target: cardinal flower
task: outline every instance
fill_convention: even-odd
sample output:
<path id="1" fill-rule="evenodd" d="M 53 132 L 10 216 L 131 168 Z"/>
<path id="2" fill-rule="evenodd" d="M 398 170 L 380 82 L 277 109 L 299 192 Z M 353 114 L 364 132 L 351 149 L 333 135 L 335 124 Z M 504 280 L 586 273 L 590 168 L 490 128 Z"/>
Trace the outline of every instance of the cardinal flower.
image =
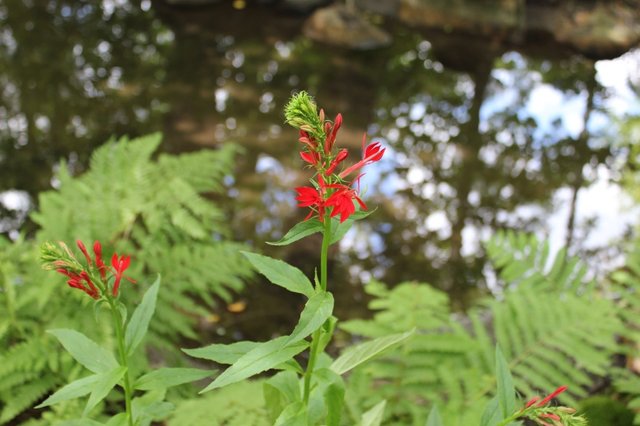
<path id="1" fill-rule="evenodd" d="M 339 174 L 339 178 L 343 179 L 350 174 L 355 171 L 365 166 L 373 163 L 379 161 L 383 157 L 385 150 L 379 142 L 375 142 L 365 147 L 366 139 L 366 134 L 364 134 L 362 142 L 363 150 L 363 156 L 362 160 L 344 170 Z"/>
<path id="2" fill-rule="evenodd" d="M 356 190 L 353 189 L 344 185 L 339 185 L 339 188 L 326 200 L 325 205 L 326 208 L 332 207 L 330 217 L 334 217 L 340 215 L 340 221 L 341 223 L 348 219 L 355 211 L 354 199 L 358 203 L 363 210 L 367 209 L 366 204 L 358 197 Z M 334 186 L 333 184 L 328 186 Z"/>
<path id="3" fill-rule="evenodd" d="M 100 241 L 95 241 L 93 248 L 95 259 L 95 264 L 99 271 L 101 278 L 104 280 L 106 276 L 107 267 L 104 262 L 102 256 L 102 249 Z"/>
<path id="4" fill-rule="evenodd" d="M 124 276 L 124 271 L 129 267 L 130 263 L 130 256 L 122 256 L 118 257 L 116 253 L 112 257 L 112 265 L 114 272 L 115 276 L 115 280 L 113 286 L 113 297 L 117 296 L 120 283 L 123 277 L 129 281 L 135 284 L 135 280 Z"/>
<path id="5" fill-rule="evenodd" d="M 312 187 L 301 187 L 295 188 L 298 193 L 296 199 L 298 202 L 298 207 L 310 207 L 311 211 L 310 212 L 305 219 L 306 220 L 312 217 L 314 213 L 318 213 L 319 218 L 322 222 L 324 215 L 324 201 L 322 196 L 318 190 Z"/>

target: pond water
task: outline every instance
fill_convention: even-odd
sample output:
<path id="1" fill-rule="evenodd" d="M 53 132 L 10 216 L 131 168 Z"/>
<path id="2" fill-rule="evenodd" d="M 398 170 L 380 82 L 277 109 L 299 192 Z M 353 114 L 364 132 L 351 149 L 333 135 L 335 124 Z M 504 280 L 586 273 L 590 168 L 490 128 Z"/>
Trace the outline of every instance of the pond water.
<path id="1" fill-rule="evenodd" d="M 455 34 L 421 33 L 393 22 L 384 22 L 394 41 L 388 48 L 360 52 L 314 43 L 300 33 L 306 18 L 265 4 L 233 9 L 230 1 L 207 7 L 177 8 L 158 2 L 101 2 L 4 0 L 0 6 L 0 231 L 15 236 L 17 231 L 32 229 L 25 214 L 35 206 L 36 193 L 51 187 L 52 172 L 61 157 L 78 173 L 84 170 L 92 149 L 114 135 L 137 136 L 160 130 L 164 132 L 164 151 L 179 152 L 236 143 L 244 147 L 225 205 L 236 238 L 289 261 L 312 273 L 320 243 L 311 239 L 285 249 L 268 248 L 263 242 L 277 239 L 307 213 L 296 210 L 293 189 L 308 178 L 297 155 L 297 132 L 283 124 L 282 109 L 292 91 L 308 90 L 331 117 L 340 111 L 345 119 L 339 142 L 351 149 L 351 158 L 358 158 L 362 132 L 389 147 L 384 160 L 363 177 L 367 203 L 378 210 L 353 230 L 331 256 L 333 279 L 338 295 L 338 317 L 359 315 L 364 307 L 362 285 L 373 277 L 392 284 L 407 280 L 426 281 L 448 291 L 459 308 L 492 285 L 480 243 L 501 228 L 524 229 L 550 239 L 554 247 L 568 244 L 572 253 L 590 253 L 595 274 L 619 254 L 613 243 L 628 233 L 638 214 L 617 184 L 626 156 L 619 143 L 618 126 L 626 114 L 640 114 L 640 100 L 627 83 L 639 84 L 640 56 L 637 50 L 613 61 L 593 61 L 572 55 L 557 46 L 523 46 L 519 51 Z M 259 304 L 278 317 L 282 293 L 253 286 L 245 300 L 251 310 Z"/>

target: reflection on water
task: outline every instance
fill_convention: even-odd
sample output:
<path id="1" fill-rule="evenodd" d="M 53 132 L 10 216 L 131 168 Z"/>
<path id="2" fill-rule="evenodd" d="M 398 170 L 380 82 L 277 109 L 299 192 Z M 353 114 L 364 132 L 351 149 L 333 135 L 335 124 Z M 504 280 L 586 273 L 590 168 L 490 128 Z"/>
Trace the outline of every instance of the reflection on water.
<path id="1" fill-rule="evenodd" d="M 353 300 L 362 298 L 361 283 L 374 276 L 390 283 L 413 279 L 430 282 L 449 291 L 461 305 L 486 288 L 484 256 L 478 242 L 500 228 L 526 229 L 558 237 L 577 253 L 595 247 L 584 244 L 598 227 L 597 209 L 590 218 L 580 208 L 594 203 L 589 186 L 617 180 L 621 161 L 616 146 L 616 118 L 625 113 L 638 113 L 638 99 L 621 78 L 611 80 L 611 73 L 638 68 L 638 53 L 613 63 L 563 56 L 551 45 L 548 57 L 511 51 L 481 40 L 468 40 L 460 36 L 422 35 L 389 22 L 395 40 L 390 47 L 372 52 L 356 52 L 314 44 L 300 35 L 304 17 L 288 14 L 263 4 L 236 11 L 226 2 L 208 7 L 174 8 L 160 2 L 101 2 L 5 0 L 0 6 L 0 178 L 1 232 L 9 232 L 21 219 L 14 189 L 33 195 L 51 185 L 52 170 L 61 157 L 78 173 L 85 167 L 92 149 L 113 135 L 139 135 L 160 129 L 165 133 L 165 150 L 175 152 L 234 142 L 245 147 L 226 204 L 236 237 L 264 248 L 263 241 L 276 239 L 304 215 L 296 210 L 292 188 L 307 179 L 298 158 L 295 131 L 283 125 L 281 111 L 292 90 L 308 89 L 331 116 L 341 111 L 346 119 L 340 138 L 356 158 L 363 130 L 389 146 L 389 156 L 363 178 L 369 206 L 379 205 L 377 212 L 351 232 L 339 251 L 332 252 L 334 279 L 339 295 L 338 316 L 354 314 Z M 270 249 L 311 273 L 317 260 L 315 241 L 309 240 L 289 249 Z M 270 290 L 250 297 L 249 303 L 279 305 L 282 293 Z M 603 231 L 624 233 L 625 225 Z M 289 313 L 268 312 L 287 321 Z M 562 215 L 552 213 L 562 199 Z M 31 207 L 33 199 L 18 204 Z"/>

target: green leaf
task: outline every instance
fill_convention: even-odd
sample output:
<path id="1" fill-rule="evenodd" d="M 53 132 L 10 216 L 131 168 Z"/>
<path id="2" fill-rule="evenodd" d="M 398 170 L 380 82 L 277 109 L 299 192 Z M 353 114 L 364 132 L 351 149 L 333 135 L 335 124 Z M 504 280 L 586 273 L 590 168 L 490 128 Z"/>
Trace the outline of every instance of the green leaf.
<path id="1" fill-rule="evenodd" d="M 438 407 L 434 405 L 428 417 L 426 424 L 426 426 L 443 426 L 442 418 L 441 417 L 437 408 Z"/>
<path id="2" fill-rule="evenodd" d="M 87 415 L 100 401 L 102 401 L 121 379 L 127 371 L 126 367 L 122 366 L 119 366 L 111 371 L 99 374 L 98 379 L 94 384 L 91 394 L 83 412 L 83 417 Z"/>
<path id="3" fill-rule="evenodd" d="M 149 323 L 153 314 L 155 309 L 160 282 L 160 277 L 159 275 L 154 283 L 146 292 L 141 302 L 132 315 L 127 327 L 125 334 L 125 344 L 127 349 L 127 353 L 129 356 L 133 353 L 144 337 L 148 329 Z"/>
<path id="4" fill-rule="evenodd" d="M 222 364 L 233 364 L 241 357 L 261 344 L 260 342 L 246 341 L 242 341 L 230 344 L 212 344 L 201 348 L 187 349 L 183 349 L 181 350 L 192 357 L 210 360 Z"/>
<path id="5" fill-rule="evenodd" d="M 163 389 L 203 379 L 210 376 L 215 373 L 215 370 L 206 370 L 191 368 L 162 368 L 148 373 L 137 379 L 134 388 L 147 391 L 159 389 Z"/>
<path id="6" fill-rule="evenodd" d="M 273 426 L 307 426 L 308 424 L 307 418 L 308 416 L 305 404 L 300 401 L 291 404 L 285 408 L 275 422 Z"/>
<path id="7" fill-rule="evenodd" d="M 386 404 L 386 400 L 383 400 L 362 415 L 361 426 L 380 426 L 383 419 L 384 412 Z"/>
<path id="8" fill-rule="evenodd" d="M 323 225 L 318 219 L 314 218 L 309 220 L 298 223 L 291 228 L 279 241 L 275 242 L 267 242 L 267 244 L 278 246 L 283 246 L 288 245 L 305 237 L 313 234 L 319 232 L 323 232 Z"/>
<path id="9" fill-rule="evenodd" d="M 302 312 L 298 323 L 287 341 L 288 344 L 304 339 L 322 326 L 331 315 L 333 311 L 334 301 L 332 294 L 328 292 L 323 292 L 312 296 L 307 302 Z"/>
<path id="10" fill-rule="evenodd" d="M 481 418 L 480 426 L 494 426 L 504 418 L 501 415 L 500 403 L 497 397 L 491 400 L 487 405 L 485 409 Z"/>
<path id="11" fill-rule="evenodd" d="M 74 381 L 66 385 L 50 396 L 43 402 L 34 408 L 43 408 L 64 401 L 81 397 L 91 392 L 94 384 L 99 380 L 99 375 L 92 375 Z"/>
<path id="12" fill-rule="evenodd" d="M 301 401 L 301 395 L 298 377 L 294 372 L 289 371 L 285 371 L 277 374 L 263 383 L 263 392 L 265 400 L 265 407 L 269 414 L 271 421 L 274 422 L 280 415 L 286 406 L 297 401 Z"/>
<path id="13" fill-rule="evenodd" d="M 353 214 L 345 221 L 341 223 L 337 217 L 332 219 L 331 235 L 330 244 L 333 244 L 341 240 L 351 227 L 356 220 L 362 219 L 366 217 L 375 211 L 375 209 L 370 211 L 357 211 Z"/>
<path id="14" fill-rule="evenodd" d="M 288 360 L 281 364 L 280 364 L 273 368 L 279 370 L 284 371 L 289 371 L 302 375 L 304 375 L 304 370 L 298 362 L 293 358 Z"/>
<path id="15" fill-rule="evenodd" d="M 308 347 L 308 343 L 305 341 L 296 342 L 290 345 L 285 345 L 290 336 L 283 336 L 276 339 L 260 344 L 237 360 L 238 361 L 226 370 L 204 389 L 199 393 L 202 393 L 240 381 L 250 377 L 263 371 L 271 369 L 284 362 L 301 352 Z"/>
<path id="16" fill-rule="evenodd" d="M 515 390 L 512 377 L 507 363 L 500 349 L 499 345 L 496 345 L 496 369 L 497 391 L 497 397 L 501 408 L 502 418 L 508 418 L 515 410 L 516 405 L 515 394 Z"/>
<path id="17" fill-rule="evenodd" d="M 414 333 L 415 328 L 404 333 L 396 334 L 382 337 L 353 346 L 349 348 L 339 357 L 334 361 L 330 368 L 338 374 L 343 374 L 364 362 L 372 358 L 379 353 L 388 348 L 406 339 Z"/>
<path id="18" fill-rule="evenodd" d="M 302 271 L 282 261 L 254 253 L 248 252 L 241 252 L 258 271 L 262 274 L 271 282 L 295 293 L 299 293 L 311 298 L 315 293 L 313 286 L 309 280 Z"/>
<path id="19" fill-rule="evenodd" d="M 326 426 L 339 426 L 342 412 L 344 406 L 345 390 L 344 382 L 340 380 L 337 380 L 327 386 L 324 393 L 324 398 L 327 410 L 326 422 Z M 339 375 L 337 379 L 341 379 Z"/>
<path id="20" fill-rule="evenodd" d="M 126 413 L 119 413 L 111 418 L 106 424 L 105 426 L 127 426 L 127 418 Z"/>
<path id="21" fill-rule="evenodd" d="M 338 320 L 335 316 L 331 316 L 328 321 L 323 324 L 318 342 L 318 351 L 323 352 L 326 347 L 330 342 L 334 332 Z"/>
<path id="22" fill-rule="evenodd" d="M 83 334 L 74 330 L 68 329 L 53 329 L 46 332 L 54 335 L 75 360 L 94 373 L 102 373 L 111 371 L 119 366 L 112 353 L 103 348 Z"/>
<path id="23" fill-rule="evenodd" d="M 95 421 L 87 418 L 83 418 L 81 419 L 76 419 L 66 420 L 59 422 L 55 423 L 56 426 L 105 426 L 105 424 L 100 422 Z M 110 423 L 106 425 L 111 426 Z"/>
<path id="24" fill-rule="evenodd" d="M 152 421 L 158 421 L 163 420 L 171 414 L 175 407 L 172 403 L 164 401 L 166 394 L 166 388 L 162 388 L 154 391 L 146 392 L 143 396 L 134 398 L 132 404 L 133 421 L 136 426 L 147 426 L 151 425 Z"/>

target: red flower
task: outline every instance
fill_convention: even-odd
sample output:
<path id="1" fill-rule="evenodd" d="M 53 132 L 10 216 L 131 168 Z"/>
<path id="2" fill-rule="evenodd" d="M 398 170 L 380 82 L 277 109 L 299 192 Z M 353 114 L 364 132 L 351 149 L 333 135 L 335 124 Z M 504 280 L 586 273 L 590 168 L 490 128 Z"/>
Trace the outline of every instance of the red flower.
<path id="1" fill-rule="evenodd" d="M 537 407 L 541 407 L 545 405 L 558 395 L 567 390 L 567 386 L 560 386 L 553 392 L 541 400 L 536 404 Z"/>
<path id="2" fill-rule="evenodd" d="M 303 150 L 300 154 L 301 158 L 306 162 L 314 166 L 316 166 L 320 160 L 320 157 L 318 153 L 314 151 L 312 152 L 304 152 Z"/>
<path id="3" fill-rule="evenodd" d="M 79 289 L 95 299 L 99 299 L 99 294 L 98 290 L 93 283 L 87 273 L 83 271 L 79 274 L 62 269 L 57 269 L 56 272 L 63 274 L 69 278 L 67 284 L 71 287 Z M 83 284 L 83 280 L 86 284 L 87 282 L 88 288 Z"/>
<path id="4" fill-rule="evenodd" d="M 375 142 L 365 147 L 364 145 L 366 141 L 366 132 L 363 136 L 362 144 L 363 148 L 363 156 L 362 160 L 346 169 L 339 174 L 339 178 L 343 179 L 351 173 L 369 164 L 379 161 L 383 156 L 386 148 L 382 148 L 382 146 L 379 142 Z"/>
<path id="5" fill-rule="evenodd" d="M 324 215 L 324 201 L 321 194 L 315 188 L 311 187 L 299 187 L 294 189 L 299 193 L 296 199 L 298 202 L 298 207 L 310 207 L 312 210 L 304 220 L 308 219 L 312 216 L 314 212 L 318 212 L 319 218 L 322 222 Z M 323 183 L 321 179 L 321 186 Z"/>
<path id="6" fill-rule="evenodd" d="M 337 133 L 342 123 L 342 115 L 339 113 L 336 117 L 333 125 L 330 132 L 331 133 L 327 132 L 328 134 L 325 140 L 325 144 L 324 148 L 325 154 L 329 154 L 331 151 L 336 139 Z"/>
<path id="7" fill-rule="evenodd" d="M 551 413 L 543 413 L 538 416 L 540 418 L 548 418 L 556 421 L 560 421 L 561 419 L 557 414 Z"/>
<path id="8" fill-rule="evenodd" d="M 299 138 L 298 140 L 302 143 L 308 146 L 311 150 L 315 150 L 317 145 L 315 141 L 306 131 L 300 129 L 299 134 Z"/>
<path id="9" fill-rule="evenodd" d="M 99 241 L 95 241 L 93 246 L 93 250 L 95 259 L 95 264 L 98 269 L 102 279 L 104 280 L 106 275 L 107 267 L 104 262 L 102 256 L 102 250 L 101 245 Z"/>
<path id="10" fill-rule="evenodd" d="M 530 407 L 537 402 L 540 398 L 539 396 L 535 396 L 532 398 L 526 403 L 525 408 L 525 409 Z"/>
<path id="11" fill-rule="evenodd" d="M 76 242 L 77 245 L 85 257 L 86 260 L 89 267 L 92 265 L 92 262 L 87 250 L 85 246 L 82 241 L 78 239 Z"/>
<path id="12" fill-rule="evenodd" d="M 330 176 L 338 165 L 348 156 L 348 151 L 345 149 L 341 149 L 343 150 L 340 150 L 335 158 L 325 172 L 325 176 Z"/>
<path id="13" fill-rule="evenodd" d="M 122 256 L 118 257 L 116 253 L 113 254 L 111 263 L 114 270 L 115 276 L 115 280 L 113 286 L 113 297 L 117 296 L 119 286 L 125 270 L 129 267 L 130 263 L 130 256 Z M 127 277 L 123 277 L 133 283 L 135 283 L 135 281 Z"/>
<path id="14" fill-rule="evenodd" d="M 340 221 L 341 223 L 348 219 L 355 211 L 354 200 L 360 205 L 363 210 L 366 210 L 367 208 L 363 201 L 358 196 L 356 191 L 343 185 L 328 185 L 328 187 L 338 187 L 340 188 L 328 198 L 325 203 L 325 207 L 332 207 L 330 217 L 334 217 L 340 214 Z"/>

